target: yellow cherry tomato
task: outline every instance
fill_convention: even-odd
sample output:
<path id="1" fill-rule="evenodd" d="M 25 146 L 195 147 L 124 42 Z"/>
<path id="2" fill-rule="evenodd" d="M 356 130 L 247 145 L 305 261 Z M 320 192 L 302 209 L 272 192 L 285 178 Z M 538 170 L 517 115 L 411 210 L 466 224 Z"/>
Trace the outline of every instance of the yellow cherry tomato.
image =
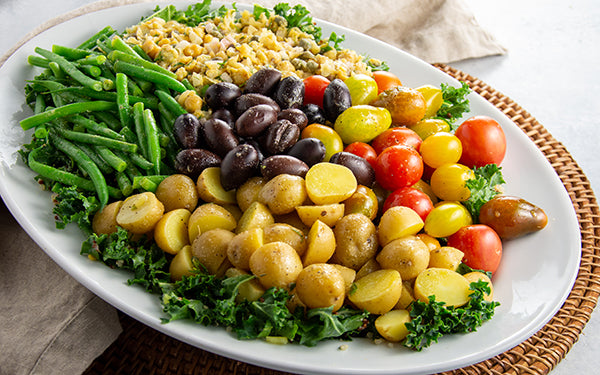
<path id="1" fill-rule="evenodd" d="M 425 220 L 424 229 L 425 233 L 433 237 L 440 238 L 447 237 L 455 233 L 462 227 L 472 224 L 472 217 L 466 208 L 461 204 L 457 202 L 439 202 L 431 211 Z"/>
<path id="2" fill-rule="evenodd" d="M 453 201 L 466 201 L 470 196 L 470 191 L 466 185 L 466 181 L 476 178 L 474 172 L 469 168 L 461 164 L 453 163 L 455 164 L 445 164 L 437 168 L 433 173 L 430 180 L 431 187 L 436 196 L 442 200 Z"/>
<path id="3" fill-rule="evenodd" d="M 329 161 L 329 160 L 333 154 L 343 151 L 344 144 L 339 134 L 332 128 L 328 126 L 320 124 L 311 124 L 304 128 L 301 134 L 301 138 L 317 138 L 324 144 L 326 151 L 323 161 Z"/>

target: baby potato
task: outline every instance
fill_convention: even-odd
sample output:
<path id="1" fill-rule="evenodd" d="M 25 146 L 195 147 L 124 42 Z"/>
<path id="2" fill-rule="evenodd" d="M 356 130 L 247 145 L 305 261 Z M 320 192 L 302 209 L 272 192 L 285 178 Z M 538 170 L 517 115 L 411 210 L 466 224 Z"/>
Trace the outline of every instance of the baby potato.
<path id="1" fill-rule="evenodd" d="M 198 203 L 198 192 L 193 180 L 189 176 L 182 174 L 175 174 L 167 177 L 159 183 L 155 192 L 156 196 L 164 205 L 165 213 L 179 208 L 184 208 L 192 212 L 196 207 Z"/>
<path id="2" fill-rule="evenodd" d="M 204 266 L 209 274 L 220 276 L 231 266 L 227 256 L 227 249 L 230 242 L 234 238 L 235 234 L 230 231 L 220 228 L 215 228 L 202 233 L 192 242 L 192 255 L 197 258 L 200 263 Z"/>
<path id="3" fill-rule="evenodd" d="M 295 208 L 300 220 L 306 225 L 310 227 L 318 220 L 330 227 L 334 227 L 337 222 L 344 214 L 344 204 L 338 203 L 323 205 L 302 205 Z"/>
<path id="4" fill-rule="evenodd" d="M 304 179 L 298 176 L 286 174 L 280 174 L 268 181 L 260 190 L 258 196 L 258 201 L 268 206 L 272 214 L 277 215 L 283 215 L 294 211 L 296 206 L 302 205 L 305 201 L 307 197 L 307 193 Z"/>
<path id="5" fill-rule="evenodd" d="M 373 257 L 366 262 L 356 273 L 356 279 L 359 279 L 373 272 L 381 269 L 381 267 L 375 258 L 376 257 Z"/>
<path id="6" fill-rule="evenodd" d="M 198 177 L 196 185 L 199 197 L 204 201 L 220 204 L 232 204 L 237 203 L 235 190 L 226 191 L 221 184 L 221 167 L 210 167 L 203 170 Z"/>
<path id="7" fill-rule="evenodd" d="M 318 205 L 324 205 L 328 204 L 339 203 L 350 197 L 355 191 L 357 187 L 357 182 L 355 177 L 351 170 L 344 166 L 327 162 L 322 162 L 314 165 L 310 168 L 305 177 L 307 194 L 311 201 Z"/>
<path id="8" fill-rule="evenodd" d="M 430 251 L 432 251 L 440 247 L 441 247 L 440 243 L 438 239 L 429 235 L 425 233 L 419 233 L 415 235 L 417 236 L 416 237 L 422 240 L 428 247 Z"/>
<path id="9" fill-rule="evenodd" d="M 408 309 L 411 303 L 415 300 L 413 288 L 410 281 L 402 281 L 402 292 L 400 297 L 397 303 L 393 309 Z"/>
<path id="10" fill-rule="evenodd" d="M 399 342 L 407 336 L 409 332 L 405 324 L 411 321 L 409 310 L 401 309 L 399 310 L 392 310 L 378 317 L 374 323 L 377 331 L 385 340 L 392 342 Z"/>
<path id="11" fill-rule="evenodd" d="M 263 204 L 257 201 L 252 203 L 243 213 L 239 221 L 237 226 L 236 233 L 241 233 L 247 230 L 254 228 L 264 228 L 269 225 L 274 223 L 274 218 L 270 210 Z"/>
<path id="12" fill-rule="evenodd" d="M 316 263 L 306 267 L 300 272 L 296 281 L 296 293 L 304 304 L 310 308 L 325 308 L 333 306 L 333 311 L 339 310 L 344 302 L 345 294 L 345 282 L 341 273 L 337 268 L 330 264 L 324 263 Z"/>
<path id="13" fill-rule="evenodd" d="M 255 227 L 235 235 L 235 236 L 230 242 L 227 249 L 227 256 L 232 265 L 238 269 L 246 271 L 250 270 L 249 261 L 251 254 L 264 244 L 263 231 L 261 227 Z"/>
<path id="14" fill-rule="evenodd" d="M 280 223 L 288 224 L 304 233 L 306 236 L 311 228 L 303 223 L 296 211 L 287 214 L 274 216 L 275 222 Z"/>
<path id="15" fill-rule="evenodd" d="M 351 302 L 357 307 L 374 314 L 383 314 L 391 310 L 397 302 L 400 297 L 402 290 L 402 280 L 399 272 L 391 269 L 383 269 L 371 273 L 355 281 L 353 290 L 348 297 Z"/>
<path id="16" fill-rule="evenodd" d="M 369 259 L 374 257 L 378 248 L 378 244 L 377 230 L 374 224 L 365 216 L 361 214 L 351 214 L 345 216 L 339 220 L 334 229 L 336 244 L 336 249 L 334 255 L 338 263 L 355 270 L 360 269 Z"/>
<path id="17" fill-rule="evenodd" d="M 183 248 L 184 246 L 189 245 L 188 224 L 189 218 L 192 214 L 186 209 L 180 208 L 168 212 L 159 220 L 154 229 L 154 239 L 158 246 L 164 251 L 170 254 L 175 254 Z"/>
<path id="18" fill-rule="evenodd" d="M 295 282 L 299 274 L 303 269 L 301 260 L 294 248 L 287 244 L 282 242 L 274 242 L 265 244 L 254 252 L 251 256 L 249 261 L 250 269 L 254 275 L 256 275 L 264 288 L 278 287 L 290 290 L 290 284 Z"/>
<path id="19" fill-rule="evenodd" d="M 236 302 L 248 301 L 251 302 L 260 299 L 265 292 L 265 290 L 262 286 L 257 279 L 251 279 L 246 281 L 239 285 L 238 291 L 238 295 L 236 297 Z M 237 268 L 231 267 L 225 272 L 225 276 L 229 278 L 244 275 L 248 275 L 248 273 L 243 270 Z"/>
<path id="20" fill-rule="evenodd" d="M 145 192 L 130 196 L 125 200 L 120 208 L 116 218 L 117 224 L 131 233 L 136 234 L 144 234 L 153 230 L 157 222 L 162 218 L 164 211 L 164 205 L 159 201 L 154 193 L 150 192 Z"/>
<path id="21" fill-rule="evenodd" d="M 429 266 L 430 253 L 428 248 L 423 241 L 414 236 L 406 236 L 395 240 L 384 246 L 376 258 L 382 268 L 396 269 L 401 275 L 403 280 L 411 280 L 418 276 L 418 275 Z"/>
<path id="22" fill-rule="evenodd" d="M 236 200 L 239 207 L 242 211 L 246 211 L 250 206 L 254 202 L 258 200 L 258 194 L 267 181 L 265 178 L 259 177 L 252 177 L 246 181 L 246 182 L 236 189 Z"/>
<path id="23" fill-rule="evenodd" d="M 96 212 L 92 220 L 92 229 L 95 234 L 100 235 L 105 234 L 109 234 L 113 233 L 117 231 L 117 222 L 116 218 L 119 211 L 124 201 L 117 201 L 107 205 L 100 211 Z"/>
<path id="24" fill-rule="evenodd" d="M 458 249 L 454 247 L 448 246 L 444 246 L 431 251 L 430 252 L 429 268 L 446 268 L 451 270 L 456 271 L 462 260 L 464 256 L 464 253 Z"/>
<path id="25" fill-rule="evenodd" d="M 223 207 L 214 203 L 206 203 L 197 207 L 191 215 L 188 222 L 188 230 L 190 243 L 192 243 L 197 236 L 206 231 L 217 228 L 220 228 L 232 231 L 236 228 L 237 222 L 231 213 Z"/>
<path id="26" fill-rule="evenodd" d="M 374 220 L 378 214 L 379 206 L 377 197 L 374 191 L 370 188 L 363 185 L 358 185 L 356 191 L 347 199 L 343 202 L 344 206 L 344 214 L 347 215 L 353 213 L 361 213 L 368 217 L 369 219 Z"/>
<path id="27" fill-rule="evenodd" d="M 264 228 L 264 243 L 277 242 L 284 242 L 291 246 L 295 249 L 299 256 L 303 256 L 307 247 L 307 241 L 303 232 L 296 228 L 288 224 L 282 223 L 274 223 Z"/>
<path id="28" fill-rule="evenodd" d="M 345 294 L 348 295 L 352 289 L 352 285 L 356 278 L 356 271 L 350 268 L 337 264 L 332 264 L 334 267 L 338 269 L 342 275 L 344 279 L 345 287 Z"/>
<path id="29" fill-rule="evenodd" d="M 484 296 L 484 300 L 490 302 L 494 301 L 493 300 L 494 290 L 493 285 L 489 277 L 485 274 L 481 272 L 475 271 L 462 275 L 467 279 L 470 285 L 470 283 L 479 281 L 483 281 L 487 282 L 490 289 L 490 293 L 485 293 Z"/>
<path id="30" fill-rule="evenodd" d="M 186 244 L 175 256 L 171 261 L 169 268 L 170 277 L 172 281 L 176 281 L 181 280 L 183 276 L 191 276 L 193 273 L 193 267 L 191 246 Z"/>
<path id="31" fill-rule="evenodd" d="M 428 296 L 435 296 L 436 302 L 444 302 L 448 306 L 461 306 L 467 303 L 471 292 L 469 288 L 469 281 L 457 272 L 443 268 L 428 268 L 419 274 L 415 280 L 414 287 L 414 293 L 416 298 L 424 302 L 428 302 Z"/>
<path id="32" fill-rule="evenodd" d="M 419 214 L 410 208 L 402 206 L 396 206 L 390 208 L 384 212 L 380 219 L 378 230 L 379 241 L 382 246 L 384 246 L 396 239 L 410 235 L 415 235 L 423 228 L 424 223 Z"/>
<path id="33" fill-rule="evenodd" d="M 307 237 L 307 247 L 303 257 L 303 264 L 305 267 L 311 264 L 318 263 L 326 263 L 331 258 L 335 251 L 336 245 L 335 236 L 333 230 L 328 226 L 319 220 L 317 220 L 312 226 Z"/>

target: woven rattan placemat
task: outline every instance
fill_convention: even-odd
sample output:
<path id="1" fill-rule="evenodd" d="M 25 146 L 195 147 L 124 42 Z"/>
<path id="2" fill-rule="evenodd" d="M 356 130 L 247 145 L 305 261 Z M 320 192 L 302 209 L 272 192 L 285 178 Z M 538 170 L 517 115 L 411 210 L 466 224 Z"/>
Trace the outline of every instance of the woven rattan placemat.
<path id="1" fill-rule="evenodd" d="M 542 329 L 529 339 L 508 351 L 485 361 L 446 374 L 546 374 L 562 360 L 575 342 L 588 321 L 600 295 L 600 218 L 598 205 L 589 181 L 563 145 L 558 141 L 534 118 L 516 103 L 478 79 L 445 65 L 439 64 L 435 66 L 457 79 L 468 83 L 472 89 L 494 105 L 522 129 L 544 154 L 563 183 L 571 199 L 580 224 L 582 247 L 582 257 L 576 282 L 565 303 L 557 313 Z M 163 334 L 121 313 L 123 332 L 114 344 L 92 363 L 84 375 L 104 374 L 217 374 L 280 375 L 285 373 L 266 369 L 222 357 L 191 346 Z"/>

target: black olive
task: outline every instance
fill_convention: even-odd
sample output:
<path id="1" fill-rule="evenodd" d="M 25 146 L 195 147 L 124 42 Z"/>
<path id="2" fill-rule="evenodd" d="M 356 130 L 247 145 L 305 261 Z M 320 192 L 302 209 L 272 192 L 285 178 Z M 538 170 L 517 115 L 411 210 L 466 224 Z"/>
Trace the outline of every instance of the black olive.
<path id="1" fill-rule="evenodd" d="M 225 190 L 230 190 L 238 188 L 240 186 L 250 178 L 256 174 L 259 164 L 259 154 L 255 148 L 249 144 L 241 144 L 229 151 L 223 159 L 220 172 L 221 184 Z"/>

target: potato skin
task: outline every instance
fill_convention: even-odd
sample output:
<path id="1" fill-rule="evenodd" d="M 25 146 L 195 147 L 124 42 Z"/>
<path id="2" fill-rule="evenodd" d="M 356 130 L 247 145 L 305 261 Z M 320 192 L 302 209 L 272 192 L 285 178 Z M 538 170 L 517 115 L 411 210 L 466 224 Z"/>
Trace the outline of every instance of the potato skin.
<path id="1" fill-rule="evenodd" d="M 496 231 L 500 238 L 505 239 L 513 239 L 542 229 L 547 225 L 548 219 L 543 209 L 521 198 L 501 195 L 493 198 L 482 206 L 480 211 L 479 220 L 480 224 L 486 224 Z"/>
<path id="2" fill-rule="evenodd" d="M 213 274 L 219 276 L 220 271 L 225 272 L 226 268 L 222 270 L 225 261 L 228 269 L 230 265 L 227 255 L 227 249 L 228 245 L 234 237 L 236 235 L 230 231 L 220 228 L 216 228 L 207 231 L 199 235 L 192 243 L 192 253 L 207 270 L 209 274 Z"/>
<path id="3" fill-rule="evenodd" d="M 351 214 L 339 219 L 335 227 L 334 231 L 336 242 L 336 249 L 334 255 L 336 261 L 340 264 L 355 270 L 359 269 L 371 258 L 375 256 L 379 245 L 376 226 L 367 217 L 362 214 Z"/>
<path id="4" fill-rule="evenodd" d="M 306 267 L 300 272 L 296 281 L 296 292 L 303 303 L 310 308 L 325 308 L 333 306 L 333 311 L 339 310 L 344 302 L 345 292 L 345 281 L 340 271 L 333 265 L 325 263 L 316 263 Z"/>
<path id="5" fill-rule="evenodd" d="M 150 232 L 162 217 L 164 212 L 164 206 L 157 198 L 153 192 L 145 192 L 130 196 L 123 202 L 116 217 L 117 224 L 133 234 L 144 234 Z"/>
<path id="6" fill-rule="evenodd" d="M 254 251 L 249 260 L 250 269 L 254 275 L 256 275 L 261 284 L 266 288 L 277 287 L 289 289 L 291 284 L 296 281 L 299 274 L 303 269 L 301 260 L 295 249 L 286 243 L 280 242 L 271 242 Z"/>
<path id="7" fill-rule="evenodd" d="M 92 221 L 92 226 L 93 232 L 97 234 L 97 235 L 113 233 L 117 231 L 117 223 L 116 219 L 118 212 L 122 205 L 124 201 L 117 201 L 109 204 L 95 214 Z"/>
<path id="8" fill-rule="evenodd" d="M 198 194 L 196 185 L 193 180 L 189 176 L 181 174 L 175 174 L 167 177 L 159 184 L 155 192 L 156 196 L 164 205 L 165 212 L 168 212 L 178 208 L 184 208 L 192 212 L 196 207 L 198 203 Z"/>
<path id="9" fill-rule="evenodd" d="M 393 269 L 397 270 L 401 275 L 403 280 L 411 280 L 415 278 L 429 266 L 430 254 L 429 249 L 423 241 L 414 236 L 407 236 L 392 241 L 382 249 L 376 258 L 382 268 Z"/>
<path id="10" fill-rule="evenodd" d="M 307 198 L 307 194 L 305 182 L 303 178 L 298 176 L 286 174 L 281 174 L 268 181 L 261 189 L 258 194 L 258 201 L 268 206 L 272 214 L 277 215 L 287 214 L 294 211 L 296 206 L 303 204 Z"/>

